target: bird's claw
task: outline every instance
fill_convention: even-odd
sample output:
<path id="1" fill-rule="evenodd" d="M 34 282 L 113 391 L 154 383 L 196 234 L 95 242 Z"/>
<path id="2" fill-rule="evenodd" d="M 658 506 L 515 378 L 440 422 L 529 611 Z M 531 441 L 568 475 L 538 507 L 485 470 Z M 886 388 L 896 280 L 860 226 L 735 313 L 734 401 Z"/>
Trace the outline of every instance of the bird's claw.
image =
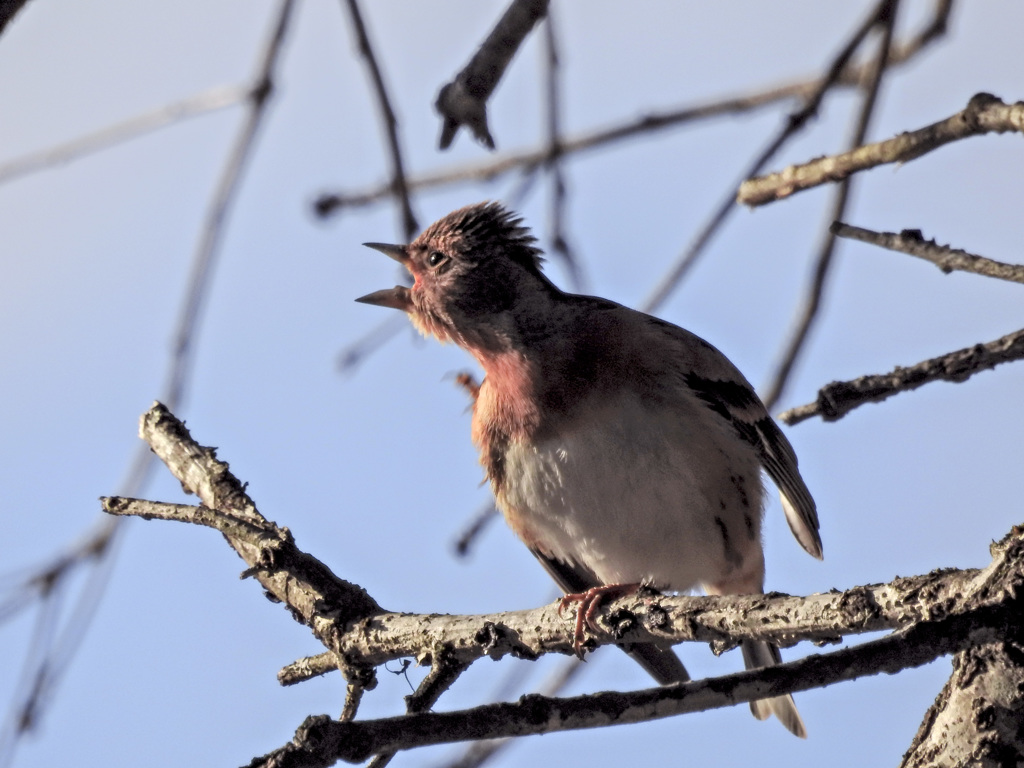
<path id="1" fill-rule="evenodd" d="M 576 614 L 575 626 L 573 636 L 573 649 L 576 656 L 582 660 L 584 656 L 584 646 L 587 628 L 594 632 L 600 632 L 600 628 L 597 623 L 596 616 L 598 610 L 605 601 L 632 594 L 639 590 L 641 583 L 632 584 L 617 584 L 597 586 L 580 593 L 566 594 L 559 602 L 558 613 L 560 617 L 568 606 L 573 603 L 579 603 Z"/>

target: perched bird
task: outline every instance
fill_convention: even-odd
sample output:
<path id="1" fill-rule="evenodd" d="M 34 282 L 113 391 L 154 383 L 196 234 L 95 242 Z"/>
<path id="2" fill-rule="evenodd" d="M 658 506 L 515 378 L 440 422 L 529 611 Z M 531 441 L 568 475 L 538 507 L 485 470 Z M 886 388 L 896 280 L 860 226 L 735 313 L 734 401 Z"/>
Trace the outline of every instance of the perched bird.
<path id="1" fill-rule="evenodd" d="M 576 649 L 602 595 L 648 586 L 684 592 L 700 586 L 714 595 L 763 593 L 764 563 L 761 536 L 764 469 L 779 488 L 787 522 L 802 547 L 816 558 L 822 557 L 815 504 L 798 471 L 795 452 L 745 378 L 723 354 L 702 339 L 670 323 L 604 299 L 562 292 L 543 273 L 535 239 L 514 214 L 493 202 L 464 207 L 435 222 L 409 245 L 366 244 L 403 264 L 415 283 L 375 292 L 356 301 L 403 310 L 421 332 L 470 351 L 486 373 L 473 404 L 472 435 L 498 505 L 508 523 L 568 595 L 562 606 L 578 600 Z M 661 685 L 690 679 L 675 652 L 650 644 L 635 644 L 626 649 Z M 753 702 L 750 709 L 761 720 L 774 713 L 789 730 L 802 738 L 806 731 L 790 695 Z M 778 648 L 766 642 L 743 641 L 741 650 L 748 669 L 781 663 Z"/>

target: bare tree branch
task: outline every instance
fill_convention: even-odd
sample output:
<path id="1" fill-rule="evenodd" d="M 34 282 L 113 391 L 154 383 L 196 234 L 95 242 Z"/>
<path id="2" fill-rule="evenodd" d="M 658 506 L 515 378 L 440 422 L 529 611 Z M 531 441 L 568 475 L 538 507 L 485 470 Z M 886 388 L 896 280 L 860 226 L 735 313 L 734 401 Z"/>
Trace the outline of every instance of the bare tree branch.
<path id="1" fill-rule="evenodd" d="M 380 608 L 363 589 L 336 577 L 321 562 L 297 549 L 290 533 L 265 519 L 245 492 L 244 486 L 215 455 L 215 450 L 198 445 L 180 421 L 162 404 L 157 403 L 140 419 L 140 436 L 187 490 L 199 498 L 203 506 L 168 504 L 113 497 L 103 499 L 104 512 L 119 515 L 136 515 L 152 519 L 176 520 L 215 528 L 225 535 L 227 541 L 250 567 L 244 575 L 253 576 L 273 597 L 289 606 L 296 617 L 320 635 L 326 628 L 317 622 L 323 612 L 332 613 L 341 626 L 357 618 L 379 612 Z M 329 638 L 320 637 L 330 650 L 338 651 L 340 647 Z"/>
<path id="2" fill-rule="evenodd" d="M 677 127 L 693 121 L 744 113 L 793 98 L 803 99 L 806 105 L 812 105 L 824 82 L 821 76 L 806 79 L 737 96 L 726 97 L 701 104 L 654 112 L 579 136 L 563 139 L 560 143 L 560 155 L 565 156 L 594 149 L 649 133 Z M 492 181 L 509 173 L 542 165 L 548 153 L 548 147 L 499 158 L 489 162 L 447 169 L 407 179 L 409 189 L 418 191 L 460 183 Z M 314 212 L 321 217 L 335 215 L 344 210 L 369 206 L 389 198 L 393 193 L 391 185 L 386 184 L 357 192 L 322 193 L 314 202 Z M 940 15 L 920 34 L 902 46 L 894 47 L 890 60 L 890 67 L 906 62 L 945 31 L 945 17 Z M 866 69 L 873 63 L 861 64 L 850 61 L 847 56 L 845 66 L 831 87 L 847 87 L 857 85 L 863 81 Z M 745 179 L 757 172 L 774 155 L 773 151 L 756 169 L 744 175 Z M 736 189 L 730 188 L 729 203 L 734 202 Z"/>
<path id="3" fill-rule="evenodd" d="M 370 41 L 357 0 L 345 0 L 358 41 L 359 50 L 365 61 L 370 74 L 382 118 L 390 152 L 392 192 L 401 210 L 403 231 L 407 240 L 411 240 L 420 228 L 412 209 L 398 134 L 397 121 L 378 61 Z"/>
<path id="4" fill-rule="evenodd" d="M 803 349 L 811 329 L 817 317 L 827 278 L 830 271 L 837 237 L 827 230 L 816 261 L 813 277 L 800 316 L 774 375 L 762 399 L 769 410 L 773 408 L 782 395 L 796 361 Z M 856 146 L 862 144 L 865 139 L 889 58 L 899 4 L 898 0 L 882 0 L 875 13 L 875 24 L 882 29 L 882 39 L 864 91 L 864 98 L 850 144 Z M 829 222 L 843 218 L 851 189 L 851 179 L 844 179 L 836 190 Z"/>
<path id="5" fill-rule="evenodd" d="M 456 539 L 454 546 L 455 554 L 460 557 L 466 557 L 476 540 L 489 523 L 498 517 L 498 511 L 494 502 L 490 501 L 476 512 L 471 518 L 468 524 L 465 524 L 463 530 Z"/>
<path id="6" fill-rule="evenodd" d="M 1024 329 L 984 344 L 979 344 L 921 362 L 909 367 L 898 367 L 887 374 L 864 376 L 847 382 L 834 382 L 820 389 L 816 401 L 783 412 L 777 417 L 791 426 L 819 415 L 826 421 L 838 420 L 855 408 L 866 403 L 882 401 L 898 393 L 912 390 L 933 381 L 962 382 L 974 374 L 991 369 L 1002 363 L 1024 359 Z"/>
<path id="7" fill-rule="evenodd" d="M 712 643 L 720 652 L 745 639 L 770 640 L 784 646 L 805 638 L 830 643 L 847 634 L 902 626 L 893 636 L 784 665 L 715 679 L 625 694 L 610 693 L 559 700 L 529 695 L 516 704 L 495 704 L 455 713 L 429 714 L 424 712 L 469 664 L 484 655 L 496 658 L 509 654 L 530 658 L 546 652 L 572 653 L 571 620 L 560 617 L 557 603 L 534 610 L 483 616 L 410 615 L 384 612 L 362 588 L 339 579 L 316 559 L 298 550 L 289 532 L 264 519 L 226 465 L 192 439 L 183 425 L 158 403 L 141 418 L 140 433 L 187 490 L 198 495 L 203 507 L 116 498 L 102 500 L 107 512 L 188 522 L 216 528 L 251 567 L 247 569 L 275 599 L 282 601 L 336 656 L 350 683 L 344 716 L 351 717 L 373 668 L 392 659 L 411 656 L 432 665 L 432 672 L 408 704 L 409 714 L 399 718 L 359 722 L 310 717 L 287 746 L 253 761 L 253 765 L 327 765 L 338 759 L 363 760 L 377 753 L 376 766 L 385 765 L 392 752 L 424 745 L 635 722 L 759 699 L 922 664 L 940 655 L 994 642 L 1017 630 L 1024 584 L 1024 527 L 1017 527 L 992 549 L 993 562 L 982 571 L 939 571 L 893 582 L 803 598 L 774 595 L 748 595 L 719 598 L 667 597 L 646 591 L 602 605 L 600 630 L 590 640 L 591 645 L 654 642 L 665 645 L 689 639 Z"/>
<path id="8" fill-rule="evenodd" d="M 939 245 L 933 240 L 925 240 L 920 230 L 906 229 L 897 234 L 888 232 L 881 233 L 847 224 L 835 220 L 829 229 L 835 236 L 856 240 L 914 256 L 932 262 L 946 275 L 954 271 L 968 272 L 1013 282 L 1024 283 L 1024 265 L 1015 265 L 997 261 L 946 246 Z"/>
<path id="9" fill-rule="evenodd" d="M 202 115 L 241 103 L 250 95 L 249 89 L 235 86 L 221 86 L 142 114 L 59 145 L 17 158 L 0 165 L 0 183 L 4 183 L 31 173 L 68 162 L 79 157 L 98 151 L 195 116 Z"/>
<path id="10" fill-rule="evenodd" d="M 249 766 L 329 766 L 339 759 L 357 763 L 380 751 L 395 751 L 437 744 L 635 723 L 734 705 L 882 673 L 889 674 L 928 663 L 938 657 L 974 645 L 993 641 L 1002 634 L 1014 631 L 1014 620 L 1006 610 L 984 608 L 967 615 L 956 615 L 916 624 L 884 638 L 825 654 L 816 654 L 785 664 L 703 680 L 626 693 L 609 692 L 559 699 L 528 694 L 517 702 L 492 704 L 455 712 L 427 713 L 375 720 L 342 723 L 321 715 L 307 718 L 289 744 L 267 756 L 254 759 Z"/>
<path id="11" fill-rule="evenodd" d="M 445 768 L 477 768 L 490 760 L 512 743 L 512 738 L 502 738 L 472 742 L 459 757 L 446 764 Z M 541 696 L 552 697 L 559 695 L 568 685 L 586 667 L 576 659 L 567 659 L 557 670 L 538 692 Z"/>
<path id="12" fill-rule="evenodd" d="M 487 125 L 486 104 L 520 45 L 535 25 L 547 12 L 548 0 L 513 0 L 497 24 L 468 63 L 451 82 L 442 87 L 436 100 L 435 107 L 444 120 L 439 145 L 442 150 L 450 146 L 459 128 L 463 125 L 468 126 L 478 141 L 493 151 L 495 143 Z"/>
<path id="13" fill-rule="evenodd" d="M 13 18 L 27 3 L 28 0 L 0 0 L 0 33 L 2 33 Z"/>
<path id="14" fill-rule="evenodd" d="M 429 711 L 440 697 L 458 678 L 468 668 L 469 663 L 457 659 L 451 655 L 443 652 L 439 652 L 432 655 L 431 669 L 412 695 L 406 697 L 407 713 L 412 714 Z M 383 752 L 376 755 L 369 761 L 368 768 L 385 768 L 394 756 L 396 752 Z"/>
<path id="15" fill-rule="evenodd" d="M 207 449 L 195 444 L 177 420 L 158 405 L 143 416 L 142 430 L 148 441 L 177 477 L 204 500 L 214 501 L 219 507 L 178 505 L 113 497 L 102 500 L 108 513 L 199 524 L 219 530 L 251 566 L 249 570 L 272 595 L 286 604 L 334 653 L 354 667 L 375 667 L 399 658 L 431 659 L 438 649 L 446 649 L 452 662 L 466 664 L 484 656 L 499 658 L 507 654 L 530 659 L 545 653 L 572 654 L 572 618 L 560 616 L 559 601 L 536 609 L 471 616 L 391 613 L 381 610 L 362 588 L 335 577 L 318 560 L 297 550 L 289 533 L 264 519 L 241 490 L 241 485 Z M 714 643 L 721 651 L 745 639 L 768 640 L 784 646 L 803 640 L 835 642 L 845 635 L 903 627 L 937 614 L 946 615 L 964 611 L 990 572 L 950 570 L 837 592 L 798 598 L 774 594 L 719 597 L 664 596 L 652 591 L 608 601 L 600 610 L 601 631 L 590 637 L 590 646 L 652 642 L 662 645 L 691 641 Z"/>
<path id="16" fill-rule="evenodd" d="M 807 97 L 802 108 L 789 116 L 784 126 L 746 171 L 742 178 L 748 178 L 759 172 L 791 138 L 797 134 L 817 112 L 825 96 L 839 81 L 867 36 L 878 23 L 887 0 L 883 1 L 855 31 L 846 44 L 832 61 L 825 75 Z M 716 210 L 684 253 L 657 284 L 654 290 L 642 306 L 645 311 L 654 312 L 671 294 L 695 264 L 712 237 L 724 223 L 735 206 L 735 186 L 732 186 Z M 873 72 L 879 71 L 876 62 Z"/>
<path id="17" fill-rule="evenodd" d="M 1019 635 L 1014 638 L 1007 638 L 961 651 L 954 657 L 952 674 L 936 701 L 925 715 L 922 725 L 901 763 L 901 768 L 922 768 L 934 766 L 972 765 L 981 768 L 999 768 L 1024 764 L 1024 740 L 1021 736 L 1021 725 L 1024 721 L 1024 666 L 1019 662 L 1024 656 L 1024 643 Z"/>
<path id="18" fill-rule="evenodd" d="M 779 200 L 801 191 L 823 184 L 845 179 L 854 173 L 886 164 L 910 161 L 952 142 L 975 136 L 991 133 L 1024 132 L 1024 102 L 1006 104 L 992 94 L 978 93 L 970 101 L 965 109 L 944 120 L 881 142 L 856 147 L 839 155 L 823 157 L 798 166 L 791 166 L 782 171 L 743 182 L 737 200 L 752 207 Z"/>
<path id="19" fill-rule="evenodd" d="M 282 0 L 275 25 L 263 51 L 262 58 L 250 95 L 249 110 L 224 169 L 204 224 L 189 280 L 189 291 L 179 322 L 179 329 L 174 342 L 174 352 L 169 380 L 165 388 L 165 398 L 172 409 L 180 406 L 185 381 L 190 374 L 194 344 L 194 330 L 198 322 L 209 281 L 207 276 L 213 269 L 228 213 L 263 120 L 273 89 L 273 72 L 281 50 L 295 0 Z"/>
<path id="20" fill-rule="evenodd" d="M 289 664 L 282 668 L 277 675 L 278 682 L 283 686 L 289 686 L 338 670 L 337 656 L 333 653 L 328 651 L 316 655 L 303 658 Z"/>

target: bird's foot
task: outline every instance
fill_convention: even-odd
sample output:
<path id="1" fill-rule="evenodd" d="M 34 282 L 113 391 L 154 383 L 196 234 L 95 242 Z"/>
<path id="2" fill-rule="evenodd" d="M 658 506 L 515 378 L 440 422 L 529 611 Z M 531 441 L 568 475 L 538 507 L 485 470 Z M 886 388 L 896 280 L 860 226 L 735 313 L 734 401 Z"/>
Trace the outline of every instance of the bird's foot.
<path id="1" fill-rule="evenodd" d="M 573 637 L 573 649 L 578 658 L 583 659 L 583 646 L 587 629 L 594 631 L 600 631 L 595 618 L 597 612 L 603 602 L 626 596 L 637 592 L 642 587 L 640 583 L 624 584 L 601 585 L 580 593 L 568 594 L 560 600 L 558 609 L 559 617 L 571 603 L 579 603 L 577 610 L 575 627 Z"/>

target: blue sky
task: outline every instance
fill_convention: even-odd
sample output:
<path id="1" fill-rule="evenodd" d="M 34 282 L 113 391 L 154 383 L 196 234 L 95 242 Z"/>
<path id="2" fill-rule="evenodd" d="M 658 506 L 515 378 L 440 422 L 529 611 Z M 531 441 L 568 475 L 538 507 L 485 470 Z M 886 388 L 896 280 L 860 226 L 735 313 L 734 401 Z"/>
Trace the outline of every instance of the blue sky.
<path id="1" fill-rule="evenodd" d="M 466 354 L 401 332 L 349 376 L 337 373 L 335 356 L 388 317 L 352 299 L 395 282 L 395 267 L 359 243 L 402 240 L 396 211 L 386 204 L 319 222 L 309 211 L 321 190 L 361 189 L 386 179 L 387 163 L 367 79 L 339 2 L 299 3 L 283 54 L 273 104 L 230 217 L 201 325 L 194 373 L 181 414 L 200 442 L 218 446 L 266 516 L 291 529 L 299 544 L 394 611 L 474 613 L 536 606 L 556 596 L 547 576 L 502 524 L 489 527 L 468 561 L 452 557 L 452 540 L 488 497 L 471 443 L 466 399 L 450 378 L 473 365 Z M 14 576 L 71 545 L 99 519 L 97 497 L 117 492 L 136 447 L 136 419 L 162 391 L 174 325 L 203 216 L 243 113 L 237 107 L 191 120 L 76 161 L 0 185 L 0 414 L 6 451 L 0 467 L 0 514 L 6 522 L 0 569 Z M 21 745 L 15 765 L 238 765 L 287 741 L 306 714 L 339 712 L 344 691 L 338 675 L 282 690 L 273 677 L 280 666 L 319 649 L 309 633 L 237 576 L 243 565 L 213 531 L 135 520 L 126 527 L 106 596 L 38 732 Z M 1024 370 L 1018 363 L 979 375 L 964 385 L 934 384 L 825 425 L 815 420 L 787 430 L 820 511 L 826 560 L 816 563 L 793 541 L 775 500 L 766 513 L 767 588 L 800 595 L 988 561 L 988 544 L 1021 520 L 1018 499 Z M 0 38 L 0 164 L 217 85 L 247 83 L 277 4 L 266 0 L 153 2 L 34 0 Z M 571 134 L 658 110 L 769 86 L 820 71 L 871 3 L 729 3 L 554 4 L 564 63 L 564 129 Z M 568 235 L 584 263 L 588 291 L 637 307 L 784 117 L 782 106 L 580 155 L 568 162 Z M 594 768 L 633 760 L 639 748 L 653 760 L 800 765 L 894 763 L 949 673 L 949 659 L 893 677 L 875 678 L 797 696 L 810 736 L 805 743 L 737 708 L 632 727 L 525 739 L 496 764 L 552 763 L 582 756 Z M 843 243 L 826 295 L 826 306 L 781 406 L 807 403 L 826 382 L 889 370 L 1017 330 L 1024 324 L 1020 287 L 966 274 L 944 275 L 929 264 L 860 244 Z M 830 192 L 818 189 L 754 212 L 737 211 L 691 276 L 658 313 L 714 342 L 760 387 L 767 382 L 791 325 L 825 221 Z M 905 166 L 880 168 L 857 179 L 847 221 L 880 231 L 919 227 L 928 237 L 1000 260 L 1021 261 L 1020 135 L 965 140 Z M 364 8 L 394 99 L 413 173 L 486 159 L 486 151 L 461 134 L 448 154 L 436 151 L 435 91 L 466 63 L 504 3 L 390 1 Z M 1014 102 L 1022 97 L 1024 6 L 1006 2 L 958 6 L 949 36 L 885 82 L 870 136 L 882 138 L 948 117 L 981 90 Z M 531 147 L 545 135 L 539 36 L 517 56 L 489 107 L 499 151 Z M 516 204 L 547 248 L 549 185 L 541 179 L 516 200 L 517 181 L 465 185 L 418 195 L 414 206 L 422 226 L 456 207 L 490 197 Z M 856 101 L 848 94 L 830 97 L 820 118 L 772 166 L 776 168 L 841 148 Z M 647 686 L 650 681 L 620 653 L 604 649 L 593 656 L 571 692 Z M 441 701 L 444 709 L 491 701 L 519 661 L 477 664 Z M 28 610 L 0 628 L 0 703 L 11 697 L 36 617 Z M 406 680 L 384 673 L 360 711 L 364 717 L 398 713 Z M 695 645 L 681 650 L 696 676 L 732 671 L 742 662 Z M 460 748 L 442 747 L 398 757 L 396 765 L 438 765 Z M 167 501 L 187 500 L 161 467 L 145 495 Z M 905 2 L 900 29 L 918 28 L 931 3 Z M 560 658 L 527 667 L 525 688 L 537 687 Z M 565 287 L 566 271 L 552 258 L 548 272 Z"/>

